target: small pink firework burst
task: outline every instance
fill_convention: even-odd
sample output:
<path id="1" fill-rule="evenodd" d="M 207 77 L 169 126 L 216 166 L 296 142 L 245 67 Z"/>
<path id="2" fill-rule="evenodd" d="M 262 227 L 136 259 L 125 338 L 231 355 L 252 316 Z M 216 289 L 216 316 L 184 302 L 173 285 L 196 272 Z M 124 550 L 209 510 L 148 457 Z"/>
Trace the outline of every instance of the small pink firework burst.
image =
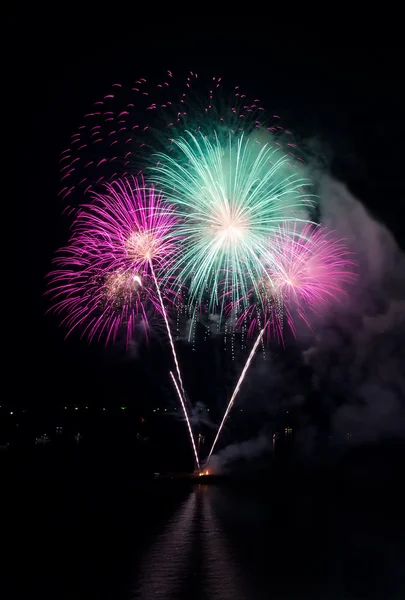
<path id="1" fill-rule="evenodd" d="M 136 327 L 140 325 L 147 330 L 151 314 L 163 312 L 156 284 L 155 274 L 164 273 L 177 253 L 178 237 L 175 232 L 177 220 L 171 207 L 167 205 L 153 187 L 147 188 L 143 182 L 132 177 L 104 185 L 104 193 L 92 194 L 92 203 L 81 207 L 72 226 L 72 234 L 68 245 L 61 249 L 55 261 L 57 267 L 50 275 L 50 294 L 54 300 L 53 309 L 56 313 L 64 315 L 63 324 L 68 327 L 68 335 L 74 330 L 79 329 L 90 340 L 106 337 L 106 342 L 115 341 L 119 332 L 125 329 L 127 345 L 133 335 Z"/>
<path id="2" fill-rule="evenodd" d="M 60 155 L 60 186 L 59 195 L 66 201 L 65 212 L 72 213 L 77 209 L 77 198 L 107 182 L 135 173 L 139 175 L 151 166 L 156 166 L 155 152 L 162 151 L 170 153 L 173 149 L 173 139 L 187 131 L 212 135 L 214 131 L 229 134 L 257 132 L 257 144 L 263 144 L 260 133 L 267 132 L 277 137 L 277 143 L 292 160 L 303 161 L 290 131 L 283 128 L 279 115 L 267 114 L 259 98 L 249 97 L 239 85 L 229 85 L 219 76 L 201 77 L 193 70 L 182 76 L 175 76 L 171 71 L 167 71 L 158 79 L 140 77 L 130 83 L 113 83 L 110 88 L 92 104 Z"/>
<path id="3" fill-rule="evenodd" d="M 308 312 L 319 313 L 347 293 L 346 288 L 356 280 L 355 261 L 344 241 L 333 237 L 333 233 L 320 226 L 309 224 L 300 229 L 286 221 L 269 240 L 269 247 L 267 255 L 263 261 L 265 274 L 258 285 L 260 297 L 252 293 L 250 306 L 239 317 L 238 324 L 247 320 L 249 324 L 249 334 L 253 335 L 255 331 L 265 326 L 268 335 L 272 334 L 281 341 L 283 340 L 283 325 L 284 319 L 295 336 L 296 331 L 294 321 L 298 315 L 309 327 Z"/>

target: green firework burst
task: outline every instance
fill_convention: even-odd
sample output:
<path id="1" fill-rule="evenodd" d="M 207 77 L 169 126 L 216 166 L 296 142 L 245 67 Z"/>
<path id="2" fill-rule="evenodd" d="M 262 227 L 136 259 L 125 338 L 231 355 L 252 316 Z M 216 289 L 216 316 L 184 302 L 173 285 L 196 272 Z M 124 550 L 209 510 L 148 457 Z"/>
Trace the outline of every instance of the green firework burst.
<path id="1" fill-rule="evenodd" d="M 179 227 L 181 236 L 184 240 L 179 258 L 176 262 L 176 273 L 167 273 L 171 277 L 175 276 L 178 286 L 187 281 L 189 288 L 189 303 L 198 306 L 209 291 L 209 310 L 214 311 L 218 306 L 221 313 L 225 304 L 247 297 L 249 289 L 255 288 L 258 282 L 265 274 L 264 264 L 277 261 L 277 250 L 272 254 L 268 249 L 268 238 L 283 221 L 305 220 L 313 196 L 309 193 L 310 181 L 302 174 L 302 170 L 281 148 L 276 142 L 261 143 L 251 134 L 233 133 L 223 136 L 214 131 L 211 136 L 186 131 L 184 136 L 173 139 L 172 153 L 157 153 L 157 165 L 153 170 L 154 179 L 162 188 L 167 199 L 175 204 L 181 219 Z"/>

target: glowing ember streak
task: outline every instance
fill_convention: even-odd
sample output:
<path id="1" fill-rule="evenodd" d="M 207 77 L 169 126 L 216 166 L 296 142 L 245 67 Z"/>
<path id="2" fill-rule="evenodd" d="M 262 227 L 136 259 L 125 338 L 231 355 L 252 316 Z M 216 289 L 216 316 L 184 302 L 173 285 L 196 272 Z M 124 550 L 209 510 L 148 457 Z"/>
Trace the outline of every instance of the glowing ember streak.
<path id="1" fill-rule="evenodd" d="M 155 285 L 161 307 L 162 315 L 164 319 L 169 340 L 175 365 L 181 388 L 183 399 L 186 399 L 185 392 L 181 376 L 179 365 L 171 332 L 163 300 L 158 283 L 153 267 L 152 263 L 150 260 L 149 262 L 152 275 Z M 188 418 L 184 402 L 182 401 L 183 410 L 184 410 L 187 421 L 188 421 Z M 194 446 L 194 439 L 193 444 Z"/>
<path id="2" fill-rule="evenodd" d="M 170 374 L 177 393 L 182 406 L 186 421 L 194 453 L 196 461 L 197 467 L 200 468 L 200 466 L 196 448 L 192 431 L 185 404 L 181 393 L 176 380 L 171 370 Z"/>
<path id="3" fill-rule="evenodd" d="M 265 331 L 265 326 L 260 332 L 253 347 L 238 381 L 229 403 L 219 428 L 208 456 L 207 461 L 208 462 L 212 454 L 222 429 L 224 424 L 233 405 L 236 397 L 240 389 L 242 383 L 249 368 L 251 362 L 259 345 Z"/>

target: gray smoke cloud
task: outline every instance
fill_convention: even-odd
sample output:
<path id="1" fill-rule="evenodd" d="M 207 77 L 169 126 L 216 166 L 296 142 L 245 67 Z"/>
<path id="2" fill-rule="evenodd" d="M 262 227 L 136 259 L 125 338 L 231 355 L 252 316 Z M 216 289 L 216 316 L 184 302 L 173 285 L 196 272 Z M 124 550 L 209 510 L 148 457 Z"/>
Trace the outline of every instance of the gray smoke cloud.
<path id="1" fill-rule="evenodd" d="M 241 459 L 252 459 L 257 457 L 269 450 L 271 442 L 269 436 L 265 433 L 261 433 L 257 438 L 238 443 L 231 444 L 229 445 L 217 454 L 212 456 L 209 465 L 214 473 L 226 473 L 228 468 L 231 468 L 234 462 Z"/>
<path id="2" fill-rule="evenodd" d="M 280 348 L 278 360 L 268 351 L 265 362 L 257 357 L 238 401 L 243 403 L 244 397 L 251 410 L 265 407 L 271 421 L 274 414 L 290 409 L 299 415 L 300 426 L 297 442 L 303 453 L 311 454 L 315 450 L 319 427 L 303 408 L 307 395 L 312 395 L 328 421 L 333 443 L 342 447 L 375 441 L 388 436 L 405 436 L 405 256 L 386 226 L 374 219 L 361 202 L 353 196 L 343 184 L 324 176 L 319 181 L 321 222 L 341 238 L 345 238 L 358 263 L 358 279 L 355 285 L 351 286 L 346 297 L 330 306 L 327 312 L 311 316 L 311 329 L 297 320 L 296 360 L 284 360 Z M 270 437 L 260 434 L 258 439 L 229 446 L 218 454 L 217 465 L 224 469 L 229 462 L 242 457 L 253 457 L 270 446 Z"/>
<path id="3" fill-rule="evenodd" d="M 321 218 L 323 223 L 342 237 L 346 238 L 349 246 L 355 253 L 359 268 L 359 279 L 345 301 L 333 307 L 333 311 L 322 320 L 314 323 L 314 340 L 310 347 L 303 351 L 304 363 L 313 369 L 313 386 L 321 390 L 326 401 L 332 404 L 332 429 L 338 433 L 345 431 L 353 433 L 353 443 L 373 440 L 385 435 L 405 434 L 405 257 L 389 230 L 370 215 L 360 201 L 353 197 L 343 184 L 324 178 L 321 189 Z M 330 399 L 339 395 L 341 404 L 336 406 Z"/>

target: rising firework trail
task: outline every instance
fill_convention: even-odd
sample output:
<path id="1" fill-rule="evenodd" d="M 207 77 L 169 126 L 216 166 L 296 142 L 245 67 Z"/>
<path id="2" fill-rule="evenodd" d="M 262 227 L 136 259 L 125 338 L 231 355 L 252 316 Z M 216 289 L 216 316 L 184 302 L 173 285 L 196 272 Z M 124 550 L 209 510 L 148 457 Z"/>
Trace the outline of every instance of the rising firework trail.
<path id="1" fill-rule="evenodd" d="M 197 450 L 195 444 L 194 437 L 192 431 L 185 404 L 183 398 L 182 393 L 181 393 L 176 380 L 171 370 L 170 375 L 182 406 L 184 412 L 189 433 L 190 439 L 192 443 L 192 446 L 196 462 L 197 467 L 199 470 L 200 466 Z"/>
<path id="2" fill-rule="evenodd" d="M 191 436 L 191 430 L 189 425 L 188 416 L 185 404 L 186 398 L 184 386 L 182 380 L 180 369 L 174 344 L 165 308 L 159 286 L 151 260 L 149 262 L 152 275 L 155 286 L 161 307 L 162 315 L 163 316 L 169 341 L 171 348 L 176 370 L 178 378 L 180 383 L 182 395 L 182 405 L 187 423 L 189 427 Z M 194 440 L 193 443 L 194 446 Z"/>
<path id="3" fill-rule="evenodd" d="M 242 384 L 251 362 L 260 343 L 265 331 L 265 326 L 260 332 L 257 338 L 238 381 L 227 408 L 215 438 L 208 456 L 207 461 L 208 462 L 212 454 L 215 447 L 220 434 L 226 420 L 231 409 Z"/>

